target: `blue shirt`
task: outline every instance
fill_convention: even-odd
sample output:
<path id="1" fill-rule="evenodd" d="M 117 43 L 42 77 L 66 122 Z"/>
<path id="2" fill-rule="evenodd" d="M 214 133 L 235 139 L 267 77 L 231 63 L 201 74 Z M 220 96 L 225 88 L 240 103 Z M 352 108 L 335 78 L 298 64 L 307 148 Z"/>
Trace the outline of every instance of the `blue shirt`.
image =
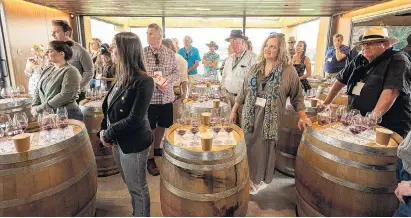
<path id="1" fill-rule="evenodd" d="M 185 48 L 181 48 L 178 52 L 187 62 L 188 64 L 188 68 L 192 67 L 195 63 L 195 61 L 201 61 L 201 57 L 200 57 L 198 49 L 194 47 L 191 47 L 190 52 L 187 53 Z M 188 75 L 195 75 L 198 73 L 197 68 L 193 70 L 189 72 L 188 71 Z"/>
<path id="2" fill-rule="evenodd" d="M 346 55 L 347 56 L 343 59 L 339 61 L 337 61 L 336 56 L 336 50 L 334 46 L 329 47 L 327 50 L 326 55 L 325 72 L 330 73 L 337 73 L 342 70 L 345 66 L 346 65 L 346 61 L 349 51 L 349 47 L 344 45 L 341 45 L 340 50 L 342 53 Z"/>

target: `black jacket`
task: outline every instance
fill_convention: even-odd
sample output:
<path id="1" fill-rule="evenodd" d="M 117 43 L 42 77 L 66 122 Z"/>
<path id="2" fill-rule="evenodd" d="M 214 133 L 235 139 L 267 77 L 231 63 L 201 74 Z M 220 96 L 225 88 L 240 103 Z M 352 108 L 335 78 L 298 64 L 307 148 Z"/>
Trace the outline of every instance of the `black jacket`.
<path id="1" fill-rule="evenodd" d="M 113 90 L 113 86 L 103 101 L 102 110 L 103 108 L 104 117 L 101 124 L 101 130 L 105 130 L 104 135 L 104 142 L 116 142 L 124 153 L 134 153 L 142 151 L 149 147 L 152 143 L 154 138 L 152 134 L 148 119 L 147 112 L 153 94 L 154 86 L 154 82 L 152 78 L 146 75 L 139 75 L 134 77 L 134 81 L 126 87 L 117 89 L 119 90 L 114 95 L 109 106 L 106 99 Z M 110 121 L 110 127 L 107 129 L 107 117 Z"/>

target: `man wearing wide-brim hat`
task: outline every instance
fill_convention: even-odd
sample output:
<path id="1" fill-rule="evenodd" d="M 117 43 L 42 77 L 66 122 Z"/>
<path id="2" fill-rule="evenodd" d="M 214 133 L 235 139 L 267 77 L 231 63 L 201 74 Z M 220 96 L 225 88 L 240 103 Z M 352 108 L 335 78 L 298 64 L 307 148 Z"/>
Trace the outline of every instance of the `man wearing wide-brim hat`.
<path id="1" fill-rule="evenodd" d="M 372 27 L 366 29 L 361 40 L 353 45 L 360 45 L 362 53 L 358 55 L 337 75 L 337 79 L 325 101 L 322 106 L 328 106 L 343 87 L 347 84 L 347 93 L 349 96 L 349 108 L 359 110 L 364 117 L 369 111 L 374 119 L 382 117 L 380 125 L 393 131 L 404 137 L 407 135 L 411 128 L 411 62 L 408 56 L 401 52 L 393 49 L 392 45 L 398 43 L 398 39 L 389 36 L 386 28 L 380 27 Z M 411 164 L 411 155 L 406 155 L 404 163 Z M 400 152 L 397 154 L 402 158 Z M 411 172 L 411 168 L 407 169 Z"/>
<path id="2" fill-rule="evenodd" d="M 245 40 L 249 39 L 243 34 L 242 30 L 232 30 L 229 37 L 225 41 L 229 42 L 233 53 L 227 57 L 222 74 L 222 79 L 223 85 L 227 91 L 227 95 L 232 107 L 235 102 L 235 98 L 240 91 L 243 85 L 243 81 L 251 67 L 252 66 L 257 63 L 257 56 L 253 52 L 246 49 L 246 44 Z M 241 108 L 239 108 L 237 117 L 240 119 L 236 122 L 241 123 L 242 118 Z"/>
<path id="3" fill-rule="evenodd" d="M 217 79 L 217 74 L 219 61 L 220 57 L 218 53 L 215 52 L 216 49 L 217 51 L 219 47 L 218 46 L 214 41 L 211 41 L 208 43 L 205 44 L 209 47 L 209 52 L 205 53 L 202 59 L 202 63 L 204 66 L 204 72 L 206 76 L 214 76 L 215 79 Z"/>

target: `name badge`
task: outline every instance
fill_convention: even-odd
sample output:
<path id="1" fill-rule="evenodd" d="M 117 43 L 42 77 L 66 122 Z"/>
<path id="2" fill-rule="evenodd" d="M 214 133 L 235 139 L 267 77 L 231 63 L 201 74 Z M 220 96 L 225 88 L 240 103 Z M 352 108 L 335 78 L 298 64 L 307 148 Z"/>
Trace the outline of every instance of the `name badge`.
<path id="1" fill-rule="evenodd" d="M 332 61 L 332 58 L 328 58 L 327 61 L 330 62 Z"/>
<path id="2" fill-rule="evenodd" d="M 154 76 L 162 76 L 162 71 L 155 71 L 154 74 Z"/>
<path id="3" fill-rule="evenodd" d="M 264 98 L 257 97 L 256 101 L 256 105 L 257 105 L 264 108 L 266 103 L 266 99 Z"/>
<path id="4" fill-rule="evenodd" d="M 354 87 L 352 92 L 355 96 L 356 95 L 360 96 L 361 91 L 364 85 L 364 83 L 362 82 L 357 82 L 356 86 Z"/>

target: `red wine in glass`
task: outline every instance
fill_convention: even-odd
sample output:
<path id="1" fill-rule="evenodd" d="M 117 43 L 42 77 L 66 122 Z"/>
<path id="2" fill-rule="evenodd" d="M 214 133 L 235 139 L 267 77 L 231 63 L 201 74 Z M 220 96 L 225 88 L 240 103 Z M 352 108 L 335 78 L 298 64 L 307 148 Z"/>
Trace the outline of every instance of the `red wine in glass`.
<path id="1" fill-rule="evenodd" d="M 320 125 L 322 126 L 327 124 L 327 120 L 325 119 L 320 119 L 319 122 Z"/>
<path id="2" fill-rule="evenodd" d="M 345 120 L 341 120 L 341 123 L 345 126 L 349 126 L 349 122 Z"/>
<path id="3" fill-rule="evenodd" d="M 178 129 L 177 131 L 178 135 L 183 136 L 186 134 L 186 130 L 184 129 Z"/>
<path id="4" fill-rule="evenodd" d="M 198 133 L 199 132 L 199 128 L 198 127 L 194 127 L 194 125 L 190 130 L 194 135 Z"/>
<path id="5" fill-rule="evenodd" d="M 197 122 L 191 122 L 192 127 L 198 128 L 199 127 L 199 123 Z"/>
<path id="6" fill-rule="evenodd" d="M 357 134 L 361 133 L 361 129 L 357 127 L 350 127 L 349 129 L 351 133 L 356 134 Z"/>
<path id="7" fill-rule="evenodd" d="M 28 124 L 24 122 L 21 122 L 20 124 L 23 132 L 25 132 L 28 127 Z"/>
<path id="8" fill-rule="evenodd" d="M 231 133 L 233 131 L 233 127 L 229 126 L 227 126 L 223 129 L 228 133 Z"/>
<path id="9" fill-rule="evenodd" d="M 221 130 L 221 127 L 215 126 L 212 128 L 213 131 L 218 134 Z"/>
<path id="10" fill-rule="evenodd" d="M 60 122 L 57 124 L 58 128 L 64 129 L 64 128 L 68 127 L 68 123 L 66 122 Z"/>

